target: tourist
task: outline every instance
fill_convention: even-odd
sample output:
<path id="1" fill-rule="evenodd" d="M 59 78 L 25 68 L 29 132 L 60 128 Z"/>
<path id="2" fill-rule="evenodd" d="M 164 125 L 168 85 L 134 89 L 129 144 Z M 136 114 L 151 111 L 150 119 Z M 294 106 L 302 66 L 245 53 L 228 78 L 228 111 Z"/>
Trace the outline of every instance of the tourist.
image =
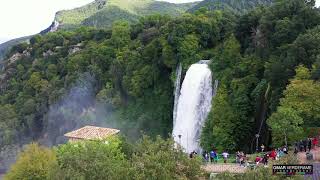
<path id="1" fill-rule="evenodd" d="M 227 161 L 227 157 L 228 159 L 229 153 L 226 151 L 225 150 L 222 154 L 222 155 L 224 159 L 224 163 L 228 162 Z"/>
<path id="2" fill-rule="evenodd" d="M 308 151 L 311 151 L 312 146 L 312 142 L 311 138 L 308 138 Z"/>
<path id="3" fill-rule="evenodd" d="M 215 161 L 216 157 L 217 156 L 215 151 L 213 150 L 211 151 L 210 152 L 210 159 L 211 163 Z"/>
<path id="4" fill-rule="evenodd" d="M 209 161 L 209 155 L 207 151 L 204 151 L 203 153 L 203 157 L 206 163 L 210 162 Z"/>
<path id="5" fill-rule="evenodd" d="M 303 144 L 304 152 L 307 152 L 307 143 L 308 143 L 306 139 L 304 141 L 303 139 Z"/>
<path id="6" fill-rule="evenodd" d="M 270 158 L 272 158 L 274 161 L 276 158 L 277 154 L 275 150 L 276 149 L 273 149 L 270 154 L 270 156 L 269 154 Z"/>
<path id="7" fill-rule="evenodd" d="M 264 153 L 266 154 L 263 156 L 263 161 L 264 165 L 268 165 L 269 154 L 268 153 Z"/>
<path id="8" fill-rule="evenodd" d="M 301 139 L 299 142 L 299 149 L 301 153 L 303 150 L 303 141 Z"/>
<path id="9" fill-rule="evenodd" d="M 255 163 L 256 161 L 256 165 L 257 165 L 264 159 L 259 156 L 256 156 Z"/>
<path id="10" fill-rule="evenodd" d="M 286 146 L 284 146 L 282 150 L 284 154 L 288 154 L 288 150 Z"/>
<path id="11" fill-rule="evenodd" d="M 276 152 L 277 160 L 284 156 L 284 154 L 288 154 L 284 152 L 286 151 L 287 153 L 287 151 L 286 147 L 283 147 L 283 149 L 279 148 L 277 154 Z"/>
<path id="12" fill-rule="evenodd" d="M 246 156 L 242 151 L 240 154 L 240 166 L 242 166 L 242 164 L 245 168 L 245 164 Z"/>
<path id="13" fill-rule="evenodd" d="M 262 144 L 261 147 L 261 152 L 264 152 L 265 148 L 264 144 Z"/>
<path id="14" fill-rule="evenodd" d="M 295 146 L 294 149 L 294 154 L 297 154 L 299 150 L 298 151 L 298 146 Z"/>
<path id="15" fill-rule="evenodd" d="M 196 157 L 197 153 L 198 152 L 194 151 L 190 153 L 189 156 L 191 158 L 192 158 Z"/>
<path id="16" fill-rule="evenodd" d="M 239 163 L 240 165 L 240 152 L 238 150 L 236 153 L 236 163 Z"/>
<path id="17" fill-rule="evenodd" d="M 313 148 L 316 149 L 317 144 L 318 146 L 318 140 L 316 136 L 312 141 Z"/>
<path id="18" fill-rule="evenodd" d="M 214 153 L 215 151 L 215 155 L 214 162 L 217 163 L 218 163 L 218 159 L 219 159 L 217 151 L 215 149 Z"/>

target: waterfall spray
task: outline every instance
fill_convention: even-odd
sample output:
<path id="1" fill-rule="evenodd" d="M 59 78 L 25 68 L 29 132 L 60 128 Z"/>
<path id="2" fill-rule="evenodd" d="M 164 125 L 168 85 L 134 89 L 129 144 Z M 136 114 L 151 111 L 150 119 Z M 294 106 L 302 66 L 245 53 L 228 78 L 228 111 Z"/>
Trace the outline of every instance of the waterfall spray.
<path id="1" fill-rule="evenodd" d="M 173 118 L 173 126 L 175 126 L 176 118 L 177 114 L 177 110 L 178 102 L 180 94 L 180 88 L 181 84 L 180 86 L 181 81 L 182 67 L 181 63 L 179 63 L 178 67 L 177 65 L 176 73 L 176 77 L 174 93 L 174 101 Z"/>

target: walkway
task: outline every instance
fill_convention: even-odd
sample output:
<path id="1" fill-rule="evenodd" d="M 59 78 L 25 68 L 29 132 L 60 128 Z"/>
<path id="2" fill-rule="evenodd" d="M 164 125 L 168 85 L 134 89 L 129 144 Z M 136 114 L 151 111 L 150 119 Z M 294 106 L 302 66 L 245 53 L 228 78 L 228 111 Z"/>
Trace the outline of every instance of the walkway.
<path id="1" fill-rule="evenodd" d="M 311 161 L 311 162 L 306 159 L 306 152 L 300 152 L 297 154 L 297 158 L 298 158 L 300 163 L 303 164 L 309 164 L 315 162 L 320 162 L 320 149 L 318 146 L 316 149 L 312 149 L 311 152 L 313 155 L 313 157 L 314 161 Z"/>
<path id="2" fill-rule="evenodd" d="M 320 163 L 313 163 L 313 175 L 305 175 L 304 179 L 306 180 L 310 180 L 310 178 L 313 180 L 319 180 L 320 178 Z"/>
<path id="3" fill-rule="evenodd" d="M 300 163 L 303 164 L 313 164 L 313 175 L 305 175 L 304 179 L 306 180 L 311 178 L 313 180 L 319 180 L 320 178 L 320 149 L 318 146 L 316 149 L 312 149 L 311 152 L 313 155 L 313 161 L 308 161 L 306 158 L 306 153 L 304 152 L 299 152 L 297 155 L 298 158 Z"/>
<path id="4" fill-rule="evenodd" d="M 240 165 L 238 164 L 209 164 L 202 167 L 202 168 L 208 172 L 213 173 L 220 173 L 228 171 L 231 173 L 243 173 L 247 170 L 246 169 L 245 167 L 240 167 Z"/>

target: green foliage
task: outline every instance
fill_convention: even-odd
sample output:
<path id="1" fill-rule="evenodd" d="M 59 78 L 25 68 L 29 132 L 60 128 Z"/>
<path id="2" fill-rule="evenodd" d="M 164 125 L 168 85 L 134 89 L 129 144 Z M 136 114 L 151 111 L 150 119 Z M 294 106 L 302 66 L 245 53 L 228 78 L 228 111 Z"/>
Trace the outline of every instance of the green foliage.
<path id="1" fill-rule="evenodd" d="M 290 81 L 290 83 L 287 88 L 284 92 L 284 97 L 280 101 L 280 105 L 277 111 L 273 113 L 271 117 L 268 120 L 268 124 L 272 129 L 274 140 L 275 143 L 280 144 L 285 136 L 285 141 L 292 143 L 299 139 L 303 131 L 302 126 L 307 127 L 314 127 L 319 125 L 319 110 L 320 104 L 314 99 L 318 99 L 320 96 L 319 92 L 320 88 L 320 83 L 310 80 L 311 76 L 311 72 L 306 68 L 302 66 L 298 66 L 296 70 L 296 75 L 294 79 Z"/>
<path id="2" fill-rule="evenodd" d="M 27 145 L 24 150 L 20 153 L 16 163 L 12 166 L 9 172 L 5 175 L 4 179 L 9 180 L 25 179 L 29 179 L 40 180 L 49 179 L 51 169 L 55 169 L 58 164 L 56 158 L 55 152 L 53 150 L 43 147 L 42 147 L 37 144 L 33 143 L 28 145 Z"/>
<path id="3" fill-rule="evenodd" d="M 191 159 L 180 149 L 175 148 L 173 139 L 162 139 L 159 135 L 154 140 L 148 136 L 144 136 L 140 140 L 133 144 L 129 144 L 124 137 L 114 136 L 101 140 L 70 142 L 53 148 L 53 150 L 41 147 L 36 144 L 31 144 L 27 146 L 26 150 L 21 153 L 19 158 L 10 171 L 5 177 L 5 179 L 24 179 L 27 177 L 33 179 L 48 179 L 52 180 L 63 179 L 117 179 L 121 180 L 126 179 L 153 179 L 157 180 L 168 179 L 195 179 L 204 178 L 205 174 L 201 168 L 201 159 L 195 158 Z"/>
<path id="4" fill-rule="evenodd" d="M 0 106 L 0 139 L 1 145 L 12 144 L 17 136 L 18 127 L 20 127 L 17 114 L 14 106 L 8 104 L 6 105 Z"/>
<path id="5" fill-rule="evenodd" d="M 65 179 L 128 179 L 130 170 L 128 166 L 129 165 L 125 158 L 125 156 L 122 152 L 121 145 L 121 141 L 116 137 L 112 137 L 101 141 L 89 141 L 73 143 L 69 143 L 64 145 L 58 146 L 56 149 L 57 159 L 60 168 L 55 176 L 58 178 L 59 176 Z"/>
<path id="6" fill-rule="evenodd" d="M 202 147 L 209 150 L 214 146 L 219 151 L 223 151 L 226 149 L 233 150 L 235 147 L 235 140 L 236 136 L 233 131 L 235 123 L 234 121 L 236 118 L 232 108 L 229 102 L 226 87 L 222 84 L 219 88 L 213 102 L 213 109 L 208 116 L 202 135 L 201 140 Z"/>
<path id="7" fill-rule="evenodd" d="M 319 118 L 318 103 L 310 100 L 318 97 L 318 80 L 320 76 L 319 38 L 320 12 L 314 7 L 314 2 L 306 2 L 302 0 L 280 0 L 267 7 L 259 7 L 244 15 L 235 15 L 227 11 L 208 11 L 203 9 L 194 14 L 187 14 L 177 17 L 154 15 L 137 20 L 135 25 L 122 21 L 114 22 L 111 29 L 97 29 L 85 27 L 71 31 L 61 31 L 35 36 L 29 44 L 21 44 L 13 52 L 27 50 L 26 54 L 6 64 L 0 78 L 0 107 L 11 106 L 8 117 L 18 123 L 1 123 L 1 128 L 7 128 L 6 135 L 10 141 L 18 137 L 29 137 L 36 139 L 45 135 L 50 121 L 62 126 L 59 122 L 72 119 L 72 123 L 77 123 L 83 120 L 96 119 L 97 116 L 92 114 L 82 116 L 67 109 L 58 117 L 49 116 L 49 110 L 63 99 L 66 93 L 72 89 L 83 73 L 94 76 L 92 91 L 98 102 L 93 99 L 86 106 L 102 105 L 101 111 L 109 112 L 102 118 L 136 139 L 141 129 L 151 136 L 159 134 L 167 136 L 172 127 L 173 83 L 176 65 L 182 63 L 184 72 L 193 63 L 201 59 L 212 59 L 211 68 L 215 78 L 223 86 L 219 90 L 202 137 L 202 143 L 206 148 L 215 143 L 221 149 L 252 151 L 254 135 L 260 132 L 261 142 L 267 145 L 271 143 L 270 134 L 266 121 L 276 111 L 279 104 L 286 107 L 284 112 L 303 119 L 303 126 L 318 126 Z M 72 11 L 64 11 L 69 16 L 60 15 L 66 27 L 95 21 L 94 16 L 100 17 L 100 13 L 104 13 L 110 5 L 119 7 L 123 13 L 117 20 L 125 20 L 127 13 L 134 14 L 133 19 L 142 14 L 147 14 L 155 8 L 154 3 L 177 7 L 183 6 L 151 1 L 130 1 L 126 0 L 106 2 L 102 0 Z M 249 8 L 268 1 L 238 1 L 230 5 L 238 7 L 250 3 Z M 301 64 L 309 69 L 299 72 L 300 79 L 291 80 L 294 76 L 296 67 Z M 154 11 L 171 11 L 170 8 L 161 8 Z M 71 19 L 82 13 L 79 21 Z M 103 24 L 92 23 L 93 26 L 104 27 Z M 101 19 L 114 21 L 101 15 Z"/>
<path id="8" fill-rule="evenodd" d="M 131 23 L 135 23 L 138 22 L 139 18 L 145 16 L 155 14 L 160 14 L 164 15 L 177 16 L 183 13 L 187 10 L 195 5 L 195 3 L 177 4 L 170 3 L 166 2 L 160 2 L 152 0 L 107 0 L 99 0 L 91 3 L 87 5 L 71 10 L 62 11 L 57 13 L 56 19 L 61 23 L 62 23 L 61 27 L 65 29 L 72 29 L 82 25 L 90 26 L 100 28 L 110 28 L 113 23 L 120 20 L 125 20 Z"/>
<path id="9" fill-rule="evenodd" d="M 283 107 L 279 107 L 277 111 L 278 112 L 273 113 L 271 117 L 269 118 L 267 122 L 270 127 L 271 127 L 273 135 L 273 141 L 275 146 L 280 146 L 284 144 L 286 145 L 291 144 L 295 142 L 301 138 L 302 137 L 298 136 L 302 134 L 302 128 L 300 127 L 303 122 L 303 120 L 295 110 L 291 108 Z"/>
<path id="10" fill-rule="evenodd" d="M 132 178 L 135 179 L 197 179 L 204 176 L 201 166 L 201 159 L 189 159 L 186 154 L 179 149 L 174 148 L 174 141 L 171 139 L 165 140 L 159 137 L 154 140 L 149 137 L 145 136 L 137 143 L 135 148 L 135 152 L 132 158 L 132 165 L 135 172 Z"/>
<path id="11" fill-rule="evenodd" d="M 320 106 L 319 102 L 314 100 L 320 98 L 320 92 L 319 94 L 320 86 L 319 82 L 314 81 L 310 79 L 311 75 L 310 71 L 306 68 L 300 65 L 296 70 L 296 75 L 294 79 L 290 81 L 290 83 L 287 88 L 284 92 L 285 97 L 280 101 L 281 106 L 288 107 L 292 108 L 299 113 L 299 114 L 304 120 L 304 125 L 310 127 L 319 126 L 320 124 L 318 123 L 320 119 L 319 112 L 320 114 Z"/>
<path id="12" fill-rule="evenodd" d="M 271 114 L 276 114 L 272 118 L 274 122 L 279 122 L 278 118 L 285 118 L 284 116 L 289 115 L 296 123 L 292 124 L 294 128 L 301 131 L 300 126 L 318 126 L 318 119 L 316 116 L 318 106 L 315 101 L 307 100 L 319 98 L 315 92 L 319 83 L 314 81 L 309 77 L 316 79 L 318 70 L 317 66 L 319 50 L 318 49 L 319 14 L 314 7 L 314 1 L 308 2 L 301 0 L 281 0 L 276 2 L 269 7 L 260 7 L 240 17 L 234 32 L 235 37 L 229 35 L 228 39 L 215 48 L 211 67 L 214 73 L 215 79 L 226 85 L 227 101 L 230 105 L 234 118 L 232 130 L 236 136 L 234 140 L 236 149 L 241 149 L 250 150 L 253 146 L 254 135 L 260 133 L 260 142 L 266 144 L 270 144 L 269 131 L 265 120 L 269 118 Z M 300 64 L 304 65 L 310 70 L 312 67 L 312 73 L 308 72 L 302 72 L 301 76 L 310 78 L 308 80 L 294 80 L 290 82 L 289 89 L 283 92 L 290 80 L 295 74 L 295 68 Z M 272 137 L 277 144 L 282 144 L 277 140 L 280 137 L 279 132 L 274 132 Z M 286 104 L 286 108 L 281 109 L 281 113 L 275 113 L 280 102 L 280 105 Z M 289 138 L 290 143 L 300 136 L 291 134 Z M 201 138 L 208 140 L 202 144 L 218 143 L 219 141 L 214 142 L 209 138 Z M 220 136 L 220 140 L 230 137 L 226 134 Z M 209 129 L 213 130 L 213 126 L 208 122 Z M 208 117 L 208 121 L 215 116 L 214 114 Z M 227 149 L 228 145 L 222 147 Z M 303 87 L 311 87 L 306 88 L 302 91 Z M 305 23 L 304 19 L 309 19 Z M 284 96 L 284 100 L 279 100 Z M 219 128 L 215 130 L 219 133 Z M 204 130 L 204 135 L 208 132 Z M 292 11 L 293 8 L 298 11 Z M 225 119 L 226 123 L 230 121 Z"/>
<path id="13" fill-rule="evenodd" d="M 223 10 L 233 12 L 239 14 L 243 14 L 247 12 L 256 7 L 263 5 L 270 5 L 272 2 L 272 0 L 239 0 L 235 1 L 231 0 L 204 0 L 193 7 L 188 11 L 193 12 L 195 12 L 201 10 L 203 11 L 204 9 L 212 11 L 215 10 Z"/>

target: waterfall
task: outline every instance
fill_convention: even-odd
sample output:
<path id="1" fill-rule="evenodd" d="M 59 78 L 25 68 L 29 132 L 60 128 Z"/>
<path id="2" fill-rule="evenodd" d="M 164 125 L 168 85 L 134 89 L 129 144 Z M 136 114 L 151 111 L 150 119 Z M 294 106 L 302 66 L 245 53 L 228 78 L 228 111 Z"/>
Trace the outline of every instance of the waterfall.
<path id="1" fill-rule="evenodd" d="M 174 124 L 173 130 L 172 134 L 176 143 L 181 145 L 187 153 L 194 151 L 199 152 L 201 149 L 199 145 L 200 141 L 200 137 L 202 128 L 209 112 L 211 108 L 211 102 L 213 95 L 212 80 L 212 76 L 211 72 L 206 63 L 200 63 L 191 65 L 187 72 L 183 82 L 177 107 L 176 120 Z"/>
<path id="2" fill-rule="evenodd" d="M 181 81 L 182 67 L 181 63 L 179 63 L 178 67 L 177 65 L 176 74 L 176 79 L 174 89 L 174 101 L 173 118 L 173 126 L 175 126 L 176 118 L 177 114 L 177 110 L 178 102 L 180 94 L 180 85 Z"/>

